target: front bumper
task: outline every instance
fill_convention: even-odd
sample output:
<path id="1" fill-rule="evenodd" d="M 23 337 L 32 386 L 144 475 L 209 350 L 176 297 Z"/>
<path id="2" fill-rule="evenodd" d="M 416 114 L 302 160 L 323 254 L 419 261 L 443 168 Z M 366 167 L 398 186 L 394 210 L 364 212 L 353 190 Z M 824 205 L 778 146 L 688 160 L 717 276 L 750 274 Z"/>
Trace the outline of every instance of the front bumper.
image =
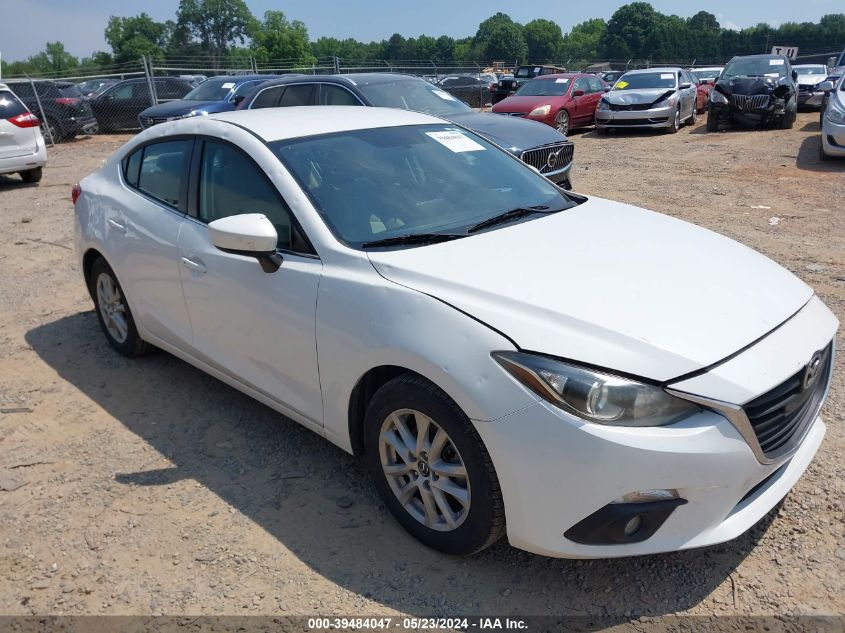
<path id="1" fill-rule="evenodd" d="M 595 118 L 597 127 L 602 128 L 625 127 L 652 128 L 670 127 L 675 108 L 673 105 L 645 110 L 596 110 Z"/>
<path id="2" fill-rule="evenodd" d="M 798 105 L 804 107 L 822 107 L 825 92 L 811 92 L 799 91 L 797 99 Z"/>
<path id="3" fill-rule="evenodd" d="M 632 429 L 583 424 L 575 433 L 559 411 L 542 402 L 495 422 L 476 425 L 497 469 L 505 502 L 508 539 L 513 546 L 542 555 L 571 558 L 601 558 L 641 555 L 692 548 L 723 542 L 741 535 L 770 511 L 788 492 L 807 467 L 820 446 L 826 428 L 820 417 L 814 421 L 797 452 L 782 462 L 762 465 L 738 432 L 724 417 L 706 410 L 673 427 Z M 675 509 L 653 536 L 642 542 L 610 545 L 584 545 L 565 538 L 564 533 L 600 508 L 632 491 L 674 488 L 688 503 Z"/>
<path id="4" fill-rule="evenodd" d="M 837 124 L 833 123 L 824 115 L 822 125 L 822 132 L 821 137 L 823 150 L 827 156 L 841 157 L 845 157 L 845 124 Z"/>

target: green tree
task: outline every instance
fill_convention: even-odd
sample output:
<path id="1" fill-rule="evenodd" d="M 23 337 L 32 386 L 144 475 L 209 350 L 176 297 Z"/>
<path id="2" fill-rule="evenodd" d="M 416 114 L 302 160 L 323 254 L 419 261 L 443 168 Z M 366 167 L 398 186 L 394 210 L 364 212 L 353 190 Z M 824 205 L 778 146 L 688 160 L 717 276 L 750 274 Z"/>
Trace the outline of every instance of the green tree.
<path id="1" fill-rule="evenodd" d="M 660 16 L 651 5 L 645 2 L 635 2 L 621 6 L 608 21 L 605 35 L 602 41 L 602 48 L 604 55 L 610 58 L 634 57 L 644 59 L 651 56 L 653 51 L 653 38 L 658 25 Z"/>
<path id="2" fill-rule="evenodd" d="M 176 21 L 177 27 L 184 28 L 199 41 L 205 51 L 214 57 L 222 57 L 230 47 L 237 42 L 243 44 L 250 32 L 256 28 L 256 20 L 243 0 L 180 0 Z"/>
<path id="3" fill-rule="evenodd" d="M 136 61 L 143 55 L 161 55 L 165 44 L 168 30 L 164 23 L 156 22 L 146 12 L 132 17 L 110 17 L 105 30 L 105 40 L 111 46 L 114 56 L 114 61 L 118 63 L 130 61 Z"/>
<path id="4" fill-rule="evenodd" d="M 79 60 L 74 56 L 67 52 L 62 42 L 57 41 L 47 43 L 44 51 L 41 52 L 30 58 L 30 62 L 37 70 L 41 74 L 61 74 L 73 69 L 79 65 Z"/>
<path id="5" fill-rule="evenodd" d="M 525 24 L 522 30 L 523 37 L 527 46 L 527 56 L 530 61 L 543 61 L 557 59 L 561 53 L 563 46 L 563 35 L 559 25 L 547 19 L 535 19 Z"/>
<path id="6" fill-rule="evenodd" d="M 315 60 L 310 49 L 307 29 L 304 23 L 298 20 L 289 22 L 282 11 L 266 11 L 262 22 L 254 25 L 251 34 L 251 50 L 255 57 L 262 61 L 288 59 L 310 64 Z"/>
<path id="7" fill-rule="evenodd" d="M 504 24 L 496 27 L 491 40 L 487 42 L 484 51 L 486 59 L 493 60 L 515 61 L 520 63 L 526 60 L 528 53 L 528 48 L 519 25 L 515 24 Z"/>
<path id="8" fill-rule="evenodd" d="M 595 61 L 600 57 L 600 44 L 605 35 L 607 25 L 604 19 L 594 18 L 575 25 L 569 33 L 564 36 L 560 56 L 562 60 L 572 59 L 586 61 L 590 60 Z"/>

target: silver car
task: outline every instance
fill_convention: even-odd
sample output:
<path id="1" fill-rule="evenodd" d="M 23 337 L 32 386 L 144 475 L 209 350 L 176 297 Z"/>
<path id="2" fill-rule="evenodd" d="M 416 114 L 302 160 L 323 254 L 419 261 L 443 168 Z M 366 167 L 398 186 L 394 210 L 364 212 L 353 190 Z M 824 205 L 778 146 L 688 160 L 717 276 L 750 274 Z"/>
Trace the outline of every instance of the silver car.
<path id="1" fill-rule="evenodd" d="M 827 79 L 828 75 L 828 70 L 826 66 L 822 64 L 805 64 L 801 65 L 792 65 L 793 70 L 797 72 L 798 76 L 797 80 L 798 86 L 798 107 L 821 108 L 823 104 L 824 92 L 820 90 L 819 85 Z"/>
<path id="2" fill-rule="evenodd" d="M 821 115 L 821 135 L 820 158 L 825 161 L 835 157 L 845 158 L 845 76 L 841 76 L 835 83 L 826 81 L 819 84 L 819 89 L 828 94 L 825 108 Z"/>
<path id="3" fill-rule="evenodd" d="M 665 128 L 667 132 L 675 133 L 684 122 L 691 124 L 695 123 L 697 115 L 696 104 L 697 89 L 694 80 L 687 70 L 675 67 L 633 70 L 625 73 L 614 85 L 611 91 L 605 94 L 599 103 L 596 112 L 596 128 L 600 133 L 609 129 L 620 128 Z"/>

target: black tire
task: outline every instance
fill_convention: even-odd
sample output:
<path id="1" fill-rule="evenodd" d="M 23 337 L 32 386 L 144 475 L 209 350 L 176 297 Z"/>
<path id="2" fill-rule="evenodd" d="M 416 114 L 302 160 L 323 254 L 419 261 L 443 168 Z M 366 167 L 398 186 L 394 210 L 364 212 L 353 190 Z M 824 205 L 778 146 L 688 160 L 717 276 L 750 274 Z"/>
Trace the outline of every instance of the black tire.
<path id="1" fill-rule="evenodd" d="M 691 126 L 696 124 L 697 120 L 698 111 L 696 105 L 695 107 L 695 104 L 691 110 L 691 114 L 689 118 L 688 119 L 686 124 Z"/>
<path id="2" fill-rule="evenodd" d="M 797 116 L 797 109 L 790 110 L 787 105 L 787 109 L 780 119 L 779 124 L 779 129 L 792 129 L 796 120 Z"/>
<path id="3" fill-rule="evenodd" d="M 43 171 L 41 167 L 37 168 L 21 172 L 19 172 L 24 182 L 29 183 L 37 183 L 42 179 Z"/>
<path id="4" fill-rule="evenodd" d="M 442 390 L 418 375 L 409 373 L 400 376 L 383 385 L 374 395 L 368 406 L 365 418 L 364 441 L 367 464 L 376 486 L 390 511 L 400 524 L 417 539 L 429 547 L 451 555 L 472 555 L 492 545 L 505 533 L 505 517 L 500 485 L 490 456 L 468 417 Z M 470 491 L 469 509 L 462 523 L 450 531 L 439 531 L 423 524 L 405 509 L 391 488 L 383 469 L 379 452 L 379 444 L 382 426 L 393 413 L 402 409 L 413 409 L 430 418 L 447 433 L 465 467 Z"/>
<path id="5" fill-rule="evenodd" d="M 95 305 L 95 311 L 104 334 L 110 345 L 122 355 L 132 358 L 140 356 L 150 351 L 152 346 L 142 339 L 139 335 L 124 292 L 115 274 L 106 261 L 101 257 L 96 260 L 92 266 L 88 281 L 89 291 Z M 103 309 L 99 300 L 97 287 L 98 281 L 102 275 L 109 277 L 123 299 L 124 313 L 127 330 L 125 339 L 121 341 L 112 334 L 106 324 L 106 317 L 103 313 Z"/>
<path id="6" fill-rule="evenodd" d="M 707 132 L 718 132 L 719 126 L 718 121 L 718 117 L 714 109 L 711 106 L 708 110 L 706 125 Z"/>
<path id="7" fill-rule="evenodd" d="M 680 105 L 671 116 L 671 122 L 669 126 L 664 129 L 667 134 L 673 134 L 677 133 L 679 129 L 681 124 L 680 117 Z"/>

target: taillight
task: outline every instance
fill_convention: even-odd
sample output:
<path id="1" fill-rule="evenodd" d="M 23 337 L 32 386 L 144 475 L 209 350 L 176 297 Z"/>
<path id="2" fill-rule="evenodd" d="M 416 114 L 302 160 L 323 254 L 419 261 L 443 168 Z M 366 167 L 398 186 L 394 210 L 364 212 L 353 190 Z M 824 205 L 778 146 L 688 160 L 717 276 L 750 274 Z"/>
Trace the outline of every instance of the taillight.
<path id="1" fill-rule="evenodd" d="M 82 192 L 81 186 L 77 183 L 72 187 L 72 191 L 71 198 L 74 205 L 75 205 Z"/>
<path id="2" fill-rule="evenodd" d="M 80 100 L 74 97 L 61 97 L 55 99 L 55 103 L 65 105 L 77 105 Z"/>
<path id="3" fill-rule="evenodd" d="M 35 115 L 28 113 L 23 113 L 8 119 L 8 121 L 20 128 L 25 128 L 38 127 L 40 123 L 39 119 Z"/>

